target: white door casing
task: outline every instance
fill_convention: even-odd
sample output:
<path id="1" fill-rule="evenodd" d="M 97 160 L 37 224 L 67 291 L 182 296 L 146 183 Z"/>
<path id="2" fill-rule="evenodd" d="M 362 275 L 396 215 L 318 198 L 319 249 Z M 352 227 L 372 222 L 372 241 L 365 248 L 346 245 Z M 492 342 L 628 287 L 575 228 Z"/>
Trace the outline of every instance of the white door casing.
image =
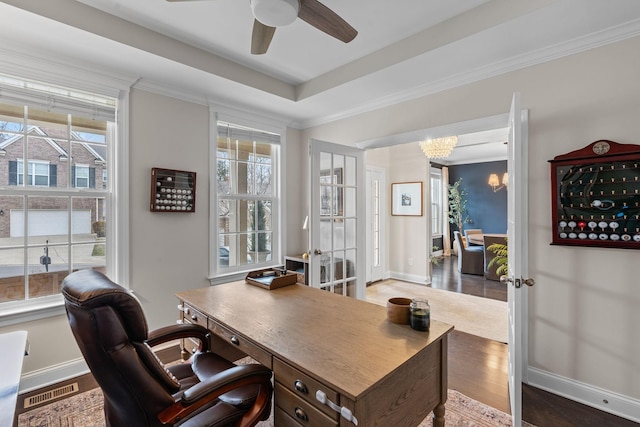
<path id="1" fill-rule="evenodd" d="M 367 258 L 366 281 L 368 283 L 378 281 L 384 279 L 384 274 L 386 267 L 386 248 L 388 243 L 386 240 L 386 208 L 387 204 L 386 197 L 386 172 L 384 168 L 368 166 L 366 168 L 366 240 Z"/>

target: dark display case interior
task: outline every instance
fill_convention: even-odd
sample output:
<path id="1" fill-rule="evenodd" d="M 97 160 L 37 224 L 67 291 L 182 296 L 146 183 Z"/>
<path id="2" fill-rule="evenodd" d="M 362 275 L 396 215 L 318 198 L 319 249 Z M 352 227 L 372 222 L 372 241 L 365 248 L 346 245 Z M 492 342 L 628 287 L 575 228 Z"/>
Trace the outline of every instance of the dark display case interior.
<path id="1" fill-rule="evenodd" d="M 567 245 L 630 248 L 640 249 L 640 145 L 620 144 L 610 141 L 597 141 L 582 149 L 556 157 L 551 161 L 553 236 L 552 244 Z"/>

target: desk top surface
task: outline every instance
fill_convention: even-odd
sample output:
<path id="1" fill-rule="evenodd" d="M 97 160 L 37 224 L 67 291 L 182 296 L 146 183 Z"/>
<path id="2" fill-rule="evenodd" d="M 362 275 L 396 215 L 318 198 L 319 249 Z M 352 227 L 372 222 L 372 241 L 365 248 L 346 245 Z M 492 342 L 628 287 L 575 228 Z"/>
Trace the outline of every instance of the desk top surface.
<path id="1" fill-rule="evenodd" d="M 357 399 L 368 389 L 431 344 L 439 340 L 454 328 L 450 325 L 432 320 L 430 332 L 420 332 L 411 329 L 409 325 L 393 324 L 387 320 L 385 307 L 301 285 L 293 285 L 270 291 L 249 285 L 242 281 L 182 292 L 177 297 L 259 345 L 274 356 L 330 384 L 353 399 Z"/>

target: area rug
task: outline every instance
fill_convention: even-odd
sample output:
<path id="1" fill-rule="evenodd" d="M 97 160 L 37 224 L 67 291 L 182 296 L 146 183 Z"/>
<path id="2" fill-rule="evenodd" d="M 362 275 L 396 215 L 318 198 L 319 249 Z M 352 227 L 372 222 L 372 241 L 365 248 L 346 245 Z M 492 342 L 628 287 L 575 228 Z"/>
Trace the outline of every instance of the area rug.
<path id="1" fill-rule="evenodd" d="M 102 407 L 103 401 L 103 396 L 99 387 L 59 401 L 52 403 L 19 415 L 18 420 L 18 427 L 104 427 L 105 425 Z M 454 390 L 448 390 L 448 400 L 445 405 L 446 409 L 445 420 L 446 427 L 476 427 L 511 426 L 511 416 L 498 410 L 485 405 Z M 418 427 L 432 427 L 431 415 L 430 414 Z M 273 427 L 273 416 L 269 420 L 257 424 L 258 427 Z M 523 426 L 534 427 L 524 421 Z"/>
<path id="2" fill-rule="evenodd" d="M 506 302 L 448 291 L 430 288 L 428 286 L 393 280 L 387 280 L 367 287 L 366 294 L 366 301 L 385 306 L 388 299 L 392 297 L 406 297 L 410 298 L 419 297 L 426 298 L 429 302 L 431 309 L 431 318 L 440 321 L 454 325 L 456 330 L 501 342 L 506 343 L 508 339 L 508 308 Z"/>

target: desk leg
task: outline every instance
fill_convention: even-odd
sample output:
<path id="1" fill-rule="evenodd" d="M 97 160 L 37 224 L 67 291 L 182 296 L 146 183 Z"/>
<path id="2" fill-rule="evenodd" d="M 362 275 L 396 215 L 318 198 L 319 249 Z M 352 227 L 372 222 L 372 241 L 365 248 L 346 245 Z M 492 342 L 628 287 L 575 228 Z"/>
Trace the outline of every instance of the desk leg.
<path id="1" fill-rule="evenodd" d="M 445 427 L 445 403 L 448 397 L 448 333 L 442 337 L 440 350 L 441 352 L 441 373 L 442 377 L 441 381 L 440 402 L 433 410 L 433 427 Z"/>
<path id="2" fill-rule="evenodd" d="M 445 407 L 444 403 L 442 403 L 437 405 L 434 409 L 433 414 L 433 427 L 445 427 Z"/>

